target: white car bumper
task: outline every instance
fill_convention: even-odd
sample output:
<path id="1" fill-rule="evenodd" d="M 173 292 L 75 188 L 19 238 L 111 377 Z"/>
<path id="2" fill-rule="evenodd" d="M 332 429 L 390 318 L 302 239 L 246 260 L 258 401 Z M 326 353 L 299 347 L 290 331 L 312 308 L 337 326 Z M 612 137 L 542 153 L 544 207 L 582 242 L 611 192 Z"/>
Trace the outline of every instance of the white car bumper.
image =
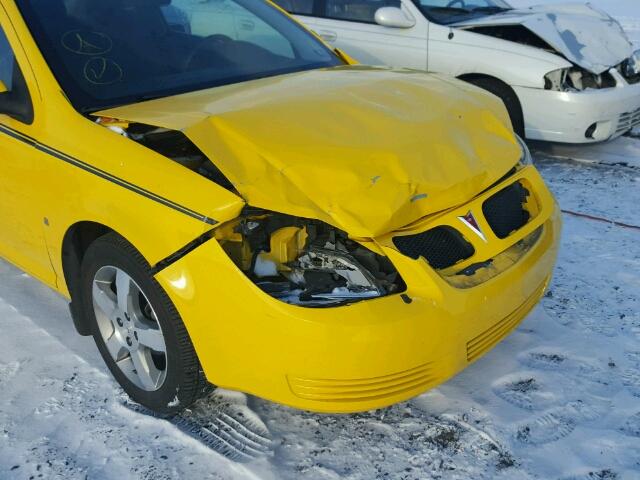
<path id="1" fill-rule="evenodd" d="M 617 87 L 599 90 L 588 90 L 580 92 L 560 92 L 533 88 L 513 87 L 522 105 L 524 114 L 526 135 L 527 139 L 566 143 L 592 143 L 610 140 L 627 132 L 640 124 L 640 83 L 634 85 L 624 84 Z M 590 128 L 593 133 L 588 136 Z"/>

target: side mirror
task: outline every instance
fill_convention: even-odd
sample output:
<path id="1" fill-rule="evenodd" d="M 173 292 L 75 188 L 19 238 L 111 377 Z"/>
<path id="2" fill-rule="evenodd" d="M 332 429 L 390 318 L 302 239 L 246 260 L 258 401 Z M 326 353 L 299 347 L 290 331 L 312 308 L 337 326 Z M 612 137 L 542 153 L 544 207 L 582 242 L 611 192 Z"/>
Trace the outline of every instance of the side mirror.
<path id="1" fill-rule="evenodd" d="M 414 18 L 408 16 L 401 8 L 395 7 L 382 7 L 377 10 L 375 14 L 375 22 L 382 26 L 394 28 L 410 28 L 415 26 L 416 22 Z"/>

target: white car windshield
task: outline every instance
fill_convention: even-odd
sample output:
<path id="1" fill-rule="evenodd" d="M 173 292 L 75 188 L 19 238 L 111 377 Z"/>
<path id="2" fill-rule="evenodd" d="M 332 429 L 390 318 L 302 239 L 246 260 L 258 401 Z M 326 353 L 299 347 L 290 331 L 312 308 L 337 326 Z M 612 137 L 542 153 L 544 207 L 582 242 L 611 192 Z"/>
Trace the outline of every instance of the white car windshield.
<path id="1" fill-rule="evenodd" d="M 431 20 L 437 23 L 444 24 L 454 23 L 511 10 L 512 8 L 509 4 L 502 0 L 413 0 L 417 7 Z"/>
<path id="2" fill-rule="evenodd" d="M 119 105 L 196 90 L 299 71 L 341 65 L 342 61 L 315 37 L 268 2 L 263 0 L 17 0 L 18 5 L 38 45 L 67 96 L 79 111 L 88 112 Z"/>

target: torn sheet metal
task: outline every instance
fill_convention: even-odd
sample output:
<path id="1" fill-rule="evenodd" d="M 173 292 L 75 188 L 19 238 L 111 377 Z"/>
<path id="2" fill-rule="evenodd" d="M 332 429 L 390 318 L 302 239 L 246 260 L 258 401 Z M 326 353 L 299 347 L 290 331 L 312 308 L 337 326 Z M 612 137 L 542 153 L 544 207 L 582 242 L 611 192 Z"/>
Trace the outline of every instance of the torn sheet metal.
<path id="1" fill-rule="evenodd" d="M 573 4 L 554 4 L 518 9 L 455 24 L 460 27 L 514 25 L 522 25 L 540 37 L 570 61 L 595 74 L 600 74 L 621 63 L 632 55 L 633 49 L 632 45 L 620 24 L 608 14 L 589 5 Z"/>
<path id="2" fill-rule="evenodd" d="M 468 200 L 503 176 L 519 159 L 521 151 L 514 138 L 506 112 L 500 102 L 464 84 L 413 71 L 354 66 L 323 70 L 315 70 L 205 90 L 114 109 L 96 114 L 183 131 L 220 169 L 250 205 L 296 216 L 319 219 L 344 230 L 354 237 L 372 237 L 398 229 L 428 214 L 444 210 Z"/>

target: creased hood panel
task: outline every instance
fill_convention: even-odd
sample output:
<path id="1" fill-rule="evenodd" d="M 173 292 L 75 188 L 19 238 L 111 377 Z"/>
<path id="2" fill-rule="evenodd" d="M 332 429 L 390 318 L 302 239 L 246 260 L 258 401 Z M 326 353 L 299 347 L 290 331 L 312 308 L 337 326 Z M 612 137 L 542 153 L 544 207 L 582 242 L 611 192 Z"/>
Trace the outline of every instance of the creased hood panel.
<path id="1" fill-rule="evenodd" d="M 619 64 L 632 55 L 633 47 L 621 25 L 608 14 L 589 5 L 568 3 L 566 4 L 543 5 L 509 11 L 456 24 L 460 27 L 514 25 L 523 25 L 545 41 L 570 61 L 595 74 L 600 74 Z"/>
<path id="2" fill-rule="evenodd" d="M 499 101 L 463 84 L 416 72 L 356 67 L 311 71 L 187 94 L 107 111 L 99 115 L 181 130 L 220 168 L 250 205 L 298 216 L 323 220 L 357 237 L 374 237 L 402 227 L 424 216 L 465 202 L 504 175 L 519 160 L 520 150 L 510 129 L 507 115 Z"/>

